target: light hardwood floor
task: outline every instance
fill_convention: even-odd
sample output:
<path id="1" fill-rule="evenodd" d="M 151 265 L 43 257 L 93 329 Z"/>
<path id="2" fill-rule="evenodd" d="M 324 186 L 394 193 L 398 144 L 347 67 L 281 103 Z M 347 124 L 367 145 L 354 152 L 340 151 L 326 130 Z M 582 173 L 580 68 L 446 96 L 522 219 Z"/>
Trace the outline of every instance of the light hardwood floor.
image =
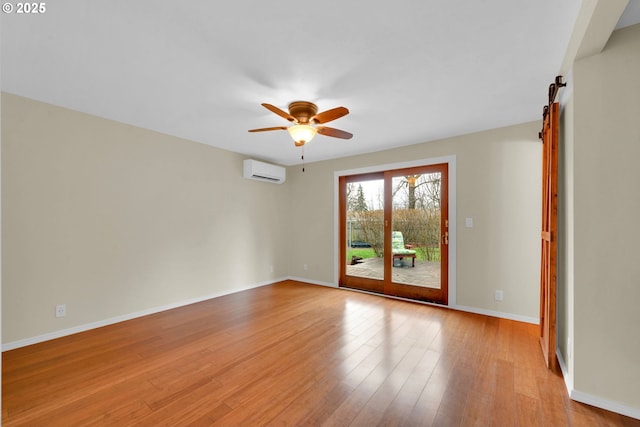
<path id="1" fill-rule="evenodd" d="M 288 281 L 231 295 L 4 353 L 2 369 L 2 425 L 7 426 L 129 426 L 210 426 L 304 426 L 640 426 L 638 421 L 569 400 L 561 377 L 545 369 L 537 338 L 537 326 L 353 292 Z"/>

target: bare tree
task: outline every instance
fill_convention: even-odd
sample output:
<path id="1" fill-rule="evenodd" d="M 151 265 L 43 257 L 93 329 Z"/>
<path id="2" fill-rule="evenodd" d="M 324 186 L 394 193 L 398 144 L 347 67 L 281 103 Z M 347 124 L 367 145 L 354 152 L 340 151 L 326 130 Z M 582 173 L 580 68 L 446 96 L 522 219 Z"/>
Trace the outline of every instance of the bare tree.
<path id="1" fill-rule="evenodd" d="M 353 183 L 347 183 L 346 186 L 346 195 L 347 211 L 352 211 L 353 209 L 354 202 L 353 198 L 355 186 Z"/>
<path id="2" fill-rule="evenodd" d="M 359 226 L 364 239 L 371 247 L 374 251 L 377 257 L 382 257 L 383 253 L 383 210 L 370 210 L 372 211 L 357 212 Z"/>
<path id="3" fill-rule="evenodd" d="M 409 175 L 395 180 L 394 197 L 393 226 L 394 230 L 402 232 L 406 243 L 410 244 L 426 259 L 432 261 L 439 259 L 441 216 L 440 204 L 441 184 L 441 176 L 438 172 L 429 174 Z"/>

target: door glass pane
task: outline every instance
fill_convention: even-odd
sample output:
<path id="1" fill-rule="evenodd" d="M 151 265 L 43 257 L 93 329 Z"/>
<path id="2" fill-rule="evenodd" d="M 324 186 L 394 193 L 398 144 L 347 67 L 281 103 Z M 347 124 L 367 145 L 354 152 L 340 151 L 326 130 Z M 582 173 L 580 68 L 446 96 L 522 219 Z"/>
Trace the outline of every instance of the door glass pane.
<path id="1" fill-rule="evenodd" d="M 441 222 L 441 172 L 392 177 L 392 231 L 391 235 L 392 243 L 392 282 L 439 289 L 441 285 L 440 262 Z"/>
<path id="2" fill-rule="evenodd" d="M 383 250 L 384 198 L 384 179 L 351 182 L 347 183 L 346 194 L 347 206 L 346 225 L 346 275 L 351 276 L 362 277 L 383 280 L 384 276 Z"/>

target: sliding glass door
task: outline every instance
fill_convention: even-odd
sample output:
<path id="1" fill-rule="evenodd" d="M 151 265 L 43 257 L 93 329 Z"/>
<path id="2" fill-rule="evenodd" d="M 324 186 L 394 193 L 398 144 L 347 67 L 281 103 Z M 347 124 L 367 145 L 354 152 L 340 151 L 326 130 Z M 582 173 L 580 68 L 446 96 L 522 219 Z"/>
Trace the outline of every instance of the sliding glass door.
<path id="1" fill-rule="evenodd" d="M 362 175 L 345 176 L 340 178 L 340 285 L 395 296 L 447 304 L 448 222 L 447 177 L 447 163 L 413 168 L 401 169 Z"/>
<path id="2" fill-rule="evenodd" d="M 359 289 L 383 292 L 384 285 L 384 173 L 379 173 L 345 177 L 340 178 L 341 246 L 341 267 L 342 275 L 341 285 Z"/>

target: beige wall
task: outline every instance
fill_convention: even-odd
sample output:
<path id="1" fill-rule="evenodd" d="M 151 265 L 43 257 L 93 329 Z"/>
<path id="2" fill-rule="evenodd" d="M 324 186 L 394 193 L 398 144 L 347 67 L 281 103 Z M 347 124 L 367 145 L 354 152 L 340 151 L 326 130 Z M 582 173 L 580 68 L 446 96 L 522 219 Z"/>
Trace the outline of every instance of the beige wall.
<path id="1" fill-rule="evenodd" d="M 334 172 L 386 164 L 455 155 L 457 171 L 457 216 L 456 221 L 457 305 L 537 320 L 539 313 L 539 281 L 541 144 L 537 138 L 541 123 L 535 122 L 526 124 L 410 146 L 387 151 L 308 164 L 304 174 L 298 166 L 289 168 L 288 173 L 291 178 L 292 202 L 292 235 L 296 237 L 291 243 L 290 272 L 292 276 L 333 285 L 335 264 L 334 219 L 335 215 Z M 504 290 L 504 301 L 496 302 L 493 295 L 496 289 Z M 465 228 L 466 217 L 473 218 L 474 228 Z"/>
<path id="2" fill-rule="evenodd" d="M 241 155 L 7 94 L 2 94 L 2 340 L 8 343 L 158 307 L 235 291 L 287 275 L 287 255 L 282 250 L 290 241 L 285 227 L 289 193 L 288 184 L 276 185 L 243 179 Z M 54 318 L 54 305 L 67 304 L 67 318 Z"/>
<path id="3" fill-rule="evenodd" d="M 638 259 L 640 252 L 640 169 L 637 164 L 640 157 L 640 40 L 640 24 L 614 32 L 603 52 L 576 62 L 573 69 L 574 85 L 574 145 L 573 149 L 574 175 L 574 322 L 574 385 L 575 391 L 633 408 L 640 415 L 640 341 L 637 329 L 640 324 L 640 263 Z"/>

